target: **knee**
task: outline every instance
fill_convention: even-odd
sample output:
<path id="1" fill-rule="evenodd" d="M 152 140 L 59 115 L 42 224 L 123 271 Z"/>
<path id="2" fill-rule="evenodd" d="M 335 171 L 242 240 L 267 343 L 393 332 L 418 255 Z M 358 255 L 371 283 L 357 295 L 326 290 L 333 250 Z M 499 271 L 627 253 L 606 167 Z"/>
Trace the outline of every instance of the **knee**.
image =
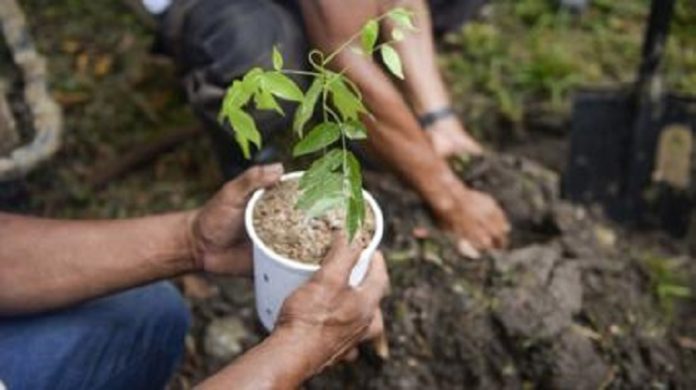
<path id="1" fill-rule="evenodd" d="M 182 345 L 191 322 L 189 311 L 182 297 L 173 285 L 167 282 L 163 282 L 132 290 L 126 293 L 132 295 L 124 297 L 126 301 L 120 306 L 125 308 L 122 314 L 143 334 L 152 336 L 152 340 L 161 340 L 161 349 L 167 349 L 174 345 Z"/>

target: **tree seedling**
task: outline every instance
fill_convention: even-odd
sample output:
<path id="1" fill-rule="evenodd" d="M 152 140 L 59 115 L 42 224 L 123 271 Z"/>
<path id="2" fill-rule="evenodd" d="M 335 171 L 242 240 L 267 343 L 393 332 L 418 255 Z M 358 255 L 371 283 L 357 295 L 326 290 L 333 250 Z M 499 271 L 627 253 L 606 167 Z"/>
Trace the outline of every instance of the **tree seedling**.
<path id="1" fill-rule="evenodd" d="M 250 159 L 252 144 L 260 150 L 263 140 L 253 118 L 246 110 L 253 103 L 258 110 L 269 110 L 285 115 L 276 98 L 297 103 L 292 128 L 298 140 L 292 150 L 295 157 L 321 152 L 321 156 L 314 160 L 299 182 L 300 197 L 295 205 L 311 217 L 319 217 L 334 209 L 343 208 L 345 215 L 345 227 L 351 240 L 363 224 L 365 216 L 365 204 L 362 192 L 362 176 L 360 162 L 348 148 L 348 141 L 367 139 L 367 130 L 359 118 L 363 115 L 370 115 L 363 103 L 360 91 L 345 75 L 346 69 L 338 72 L 328 69 L 338 54 L 345 50 L 351 50 L 371 58 L 378 53 L 386 69 L 397 78 L 404 79 L 401 59 L 392 44 L 404 39 L 406 32 L 414 30 L 413 13 L 405 8 L 398 7 L 365 23 L 363 27 L 333 52 L 327 55 L 316 49 L 309 52 L 308 61 L 311 67 L 309 71 L 284 69 L 284 58 L 275 46 L 272 53 L 273 70 L 264 70 L 257 67 L 250 70 L 240 79 L 234 81 L 227 90 L 219 115 L 219 122 L 229 122 L 236 141 L 245 157 Z M 391 39 L 378 44 L 380 33 L 380 22 L 388 18 L 394 26 L 389 33 Z M 304 93 L 288 74 L 310 77 L 309 87 Z M 314 117 L 317 105 L 320 109 L 319 122 L 306 132 L 307 123 Z"/>

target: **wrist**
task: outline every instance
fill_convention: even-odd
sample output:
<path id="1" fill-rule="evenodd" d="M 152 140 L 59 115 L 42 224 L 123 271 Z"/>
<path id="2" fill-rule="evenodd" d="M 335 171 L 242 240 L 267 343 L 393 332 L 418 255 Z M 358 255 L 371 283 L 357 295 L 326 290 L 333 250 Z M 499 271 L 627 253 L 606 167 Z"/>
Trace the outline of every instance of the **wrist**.
<path id="1" fill-rule="evenodd" d="M 189 211 L 182 213 L 181 234 L 184 238 L 183 241 L 186 246 L 186 256 L 185 267 L 188 272 L 199 271 L 203 269 L 202 253 L 197 236 L 195 226 L 199 212 L 197 208 L 196 210 Z"/>
<path id="2" fill-rule="evenodd" d="M 419 182 L 416 187 L 422 198 L 436 215 L 445 215 L 456 209 L 457 205 L 457 200 L 454 194 L 461 189 L 466 189 L 459 179 L 451 170 L 444 161 L 436 168 L 424 175 L 425 179 Z"/>
<path id="3" fill-rule="evenodd" d="M 268 337 L 266 341 L 269 347 L 277 352 L 273 355 L 278 357 L 275 366 L 277 369 L 274 375 L 275 379 L 283 384 L 292 383 L 298 386 L 305 381 L 320 372 L 324 365 L 324 359 L 320 351 L 322 350 L 322 344 L 316 342 L 314 336 L 318 334 L 311 330 L 310 331 L 285 327 L 279 327 Z"/>

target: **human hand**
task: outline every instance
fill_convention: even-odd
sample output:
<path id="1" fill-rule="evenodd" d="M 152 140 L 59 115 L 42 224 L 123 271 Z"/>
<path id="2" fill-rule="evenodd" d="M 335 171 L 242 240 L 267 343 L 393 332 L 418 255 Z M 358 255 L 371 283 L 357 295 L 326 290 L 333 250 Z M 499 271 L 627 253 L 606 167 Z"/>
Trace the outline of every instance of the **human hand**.
<path id="1" fill-rule="evenodd" d="M 452 116 L 451 117 L 443 118 L 432 124 L 427 130 L 428 135 L 432 145 L 436 152 L 440 157 L 447 158 L 461 154 L 467 154 L 475 156 L 483 154 L 483 148 L 466 130 L 460 121 L 456 117 Z"/>
<path id="2" fill-rule="evenodd" d="M 189 242 L 195 269 L 216 273 L 221 273 L 235 275 L 250 275 L 252 269 L 251 244 L 245 230 L 244 221 L 245 208 L 252 193 L 258 189 L 270 186 L 278 182 L 283 173 L 283 168 L 281 164 L 265 165 L 251 168 L 235 179 L 225 184 L 219 192 L 200 209 L 193 212 L 189 220 Z"/>
<path id="3" fill-rule="evenodd" d="M 287 298 L 280 312 L 274 334 L 284 334 L 288 338 L 297 340 L 298 351 L 305 351 L 304 356 L 307 360 L 309 369 L 308 375 L 312 375 L 342 359 L 350 360 L 356 357 L 355 347 L 361 342 L 379 337 L 383 332 L 383 321 L 379 304 L 388 289 L 389 282 L 384 258 L 380 252 L 375 253 L 365 278 L 359 286 L 351 287 L 348 282 L 352 269 L 357 262 L 363 247 L 358 243 L 349 244 L 342 233 L 334 241 L 332 248 L 325 258 L 319 271 L 304 285 Z"/>
<path id="4" fill-rule="evenodd" d="M 497 248 L 504 248 L 507 244 L 507 236 L 510 230 L 510 226 L 504 213 L 496 201 L 490 195 L 466 188 L 461 182 L 457 181 L 448 192 L 447 196 L 453 197 L 446 210 L 434 210 L 439 221 L 445 228 L 456 236 L 458 247 L 461 253 L 469 257 L 476 258 L 480 256 L 480 251 Z"/>

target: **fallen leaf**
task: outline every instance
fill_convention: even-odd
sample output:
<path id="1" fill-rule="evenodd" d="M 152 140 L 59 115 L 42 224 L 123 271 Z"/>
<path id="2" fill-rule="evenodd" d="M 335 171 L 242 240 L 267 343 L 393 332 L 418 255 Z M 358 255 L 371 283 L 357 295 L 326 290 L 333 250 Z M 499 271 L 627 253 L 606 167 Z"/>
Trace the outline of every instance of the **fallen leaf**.
<path id="1" fill-rule="evenodd" d="M 80 74 L 86 74 L 89 65 L 90 59 L 87 53 L 82 53 L 77 56 L 75 64 L 76 72 Z"/>
<path id="2" fill-rule="evenodd" d="M 102 55 L 97 58 L 95 62 L 93 67 L 95 76 L 102 77 L 109 73 L 111 69 L 113 61 L 112 57 L 108 55 Z"/>
<path id="3" fill-rule="evenodd" d="M 79 42 L 75 40 L 70 40 L 70 39 L 62 42 L 61 47 L 62 51 L 67 54 L 74 54 L 79 50 L 81 46 Z"/>
<path id="4" fill-rule="evenodd" d="M 80 104 L 85 102 L 90 99 L 90 95 L 85 92 L 72 92 L 60 91 L 56 91 L 52 93 L 53 98 L 63 107 L 68 107 Z"/>

